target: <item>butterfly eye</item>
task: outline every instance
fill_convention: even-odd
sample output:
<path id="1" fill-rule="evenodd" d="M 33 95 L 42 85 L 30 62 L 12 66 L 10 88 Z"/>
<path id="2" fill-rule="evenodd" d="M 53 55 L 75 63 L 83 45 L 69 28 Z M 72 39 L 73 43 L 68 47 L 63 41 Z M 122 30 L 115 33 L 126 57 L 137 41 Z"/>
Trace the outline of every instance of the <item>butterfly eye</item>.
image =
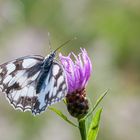
<path id="1" fill-rule="evenodd" d="M 52 52 L 49 57 L 49 59 L 53 60 L 55 56 L 55 52 Z"/>

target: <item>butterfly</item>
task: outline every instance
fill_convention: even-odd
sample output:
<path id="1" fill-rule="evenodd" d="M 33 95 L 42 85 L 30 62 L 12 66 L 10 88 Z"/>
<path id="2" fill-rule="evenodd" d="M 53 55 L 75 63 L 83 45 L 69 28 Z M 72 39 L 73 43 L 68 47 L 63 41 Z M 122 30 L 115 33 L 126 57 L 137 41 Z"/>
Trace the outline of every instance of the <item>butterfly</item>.
<path id="1" fill-rule="evenodd" d="M 15 59 L 15 60 L 0 65 L 0 90 L 4 93 L 5 93 L 6 97 L 10 103 L 15 109 L 19 109 L 22 111 L 31 111 L 33 115 L 39 114 L 44 111 L 49 106 L 60 101 L 66 96 L 68 88 L 67 83 L 65 72 L 62 65 L 57 61 L 55 59 L 56 52 L 61 46 L 52 52 L 46 57 L 44 58 L 43 56 L 35 55 L 27 56 Z"/>

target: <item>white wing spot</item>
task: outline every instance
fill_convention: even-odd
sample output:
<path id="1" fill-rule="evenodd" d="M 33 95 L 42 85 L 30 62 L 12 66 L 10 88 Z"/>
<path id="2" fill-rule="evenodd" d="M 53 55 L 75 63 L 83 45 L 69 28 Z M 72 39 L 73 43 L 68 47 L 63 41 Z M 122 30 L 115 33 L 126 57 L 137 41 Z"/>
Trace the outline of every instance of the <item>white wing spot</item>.
<path id="1" fill-rule="evenodd" d="M 0 85 L 0 91 L 2 91 L 3 87 L 3 85 Z"/>
<path id="2" fill-rule="evenodd" d="M 0 74 L 0 82 L 2 80 L 2 76 Z"/>
<path id="3" fill-rule="evenodd" d="M 48 82 L 50 75 L 51 74 L 49 74 L 46 79 L 45 81 L 46 87 L 49 83 Z"/>
<path id="4" fill-rule="evenodd" d="M 21 71 L 20 71 L 14 76 L 16 77 L 12 77 L 14 78 L 9 82 L 8 86 L 12 86 L 22 75 L 26 72 L 23 70 Z"/>
<path id="5" fill-rule="evenodd" d="M 17 107 L 17 108 L 21 109 L 23 107 L 22 104 L 18 104 Z"/>
<path id="6" fill-rule="evenodd" d="M 20 97 L 20 92 L 22 91 L 17 91 L 14 97 L 13 96 L 14 101 L 18 101 L 18 100 Z"/>
<path id="7" fill-rule="evenodd" d="M 13 100 L 14 100 L 14 96 L 16 95 L 16 91 L 14 91 L 10 93 Z"/>
<path id="8" fill-rule="evenodd" d="M 64 81 L 64 77 L 61 75 L 58 79 L 58 80 L 57 83 L 58 81 L 58 86 Z"/>
<path id="9" fill-rule="evenodd" d="M 33 97 L 34 93 L 34 91 L 35 91 L 33 86 L 30 86 L 28 90 L 28 92 L 27 96 L 29 97 Z"/>
<path id="10" fill-rule="evenodd" d="M 18 82 L 20 86 L 24 86 L 22 84 L 26 81 L 27 77 L 27 73 L 26 75 L 24 74 L 25 75 L 20 77 L 22 78 L 20 78 L 15 82 Z"/>
<path id="11" fill-rule="evenodd" d="M 54 87 L 53 92 L 53 96 L 57 95 L 56 94 L 57 89 L 58 88 Z"/>
<path id="12" fill-rule="evenodd" d="M 24 87 L 20 92 L 20 96 L 23 97 L 21 96 L 25 97 L 27 95 L 28 87 Z"/>
<path id="13" fill-rule="evenodd" d="M 49 98 L 51 98 L 53 93 L 54 88 L 53 90 L 54 87 L 55 79 L 56 78 L 52 77 L 51 81 L 48 86 L 49 88 L 50 89 L 46 89 L 50 92 L 49 94 Z"/>
<path id="14" fill-rule="evenodd" d="M 0 73 L 1 73 L 3 69 L 0 67 Z"/>
<path id="15" fill-rule="evenodd" d="M 58 93 L 57 96 L 59 99 L 61 98 L 63 94 L 62 95 L 62 91 Z"/>
<path id="16" fill-rule="evenodd" d="M 11 77 L 13 76 L 9 75 L 4 79 L 3 83 L 6 84 L 13 78 Z"/>
<path id="17" fill-rule="evenodd" d="M 65 89 L 66 88 L 66 84 L 63 84 L 62 89 Z"/>
<path id="18" fill-rule="evenodd" d="M 22 61 L 24 62 L 22 64 L 23 68 L 30 68 L 35 65 L 37 61 L 33 59 L 26 59 Z"/>
<path id="19" fill-rule="evenodd" d="M 36 80 L 36 79 L 38 76 L 40 72 L 39 70 L 33 77 L 31 77 L 32 82 L 33 81 Z"/>
<path id="20" fill-rule="evenodd" d="M 16 69 L 16 68 L 15 64 L 11 63 L 10 63 L 6 65 L 7 70 L 7 74 L 5 75 L 8 75 Z"/>
<path id="21" fill-rule="evenodd" d="M 59 70 L 60 69 L 58 65 L 54 65 L 53 68 L 53 74 L 54 76 L 58 74 Z"/>

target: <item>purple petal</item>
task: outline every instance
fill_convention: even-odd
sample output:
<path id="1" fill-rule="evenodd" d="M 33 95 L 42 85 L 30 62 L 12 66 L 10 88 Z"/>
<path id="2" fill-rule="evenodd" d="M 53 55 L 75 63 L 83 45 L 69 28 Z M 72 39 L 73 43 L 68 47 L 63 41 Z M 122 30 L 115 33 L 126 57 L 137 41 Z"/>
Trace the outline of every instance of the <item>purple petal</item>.
<path id="1" fill-rule="evenodd" d="M 59 54 L 59 57 L 62 64 L 66 73 L 67 80 L 68 84 L 68 93 L 71 93 L 77 90 L 83 89 L 86 85 L 88 81 L 91 74 L 92 69 L 92 65 L 87 53 L 86 50 L 81 48 L 81 53 L 77 54 L 79 55 L 77 57 L 73 52 L 68 55 L 69 56 L 64 56 L 61 54 Z M 73 56 L 75 60 L 73 61 L 71 58 L 71 56 Z"/>

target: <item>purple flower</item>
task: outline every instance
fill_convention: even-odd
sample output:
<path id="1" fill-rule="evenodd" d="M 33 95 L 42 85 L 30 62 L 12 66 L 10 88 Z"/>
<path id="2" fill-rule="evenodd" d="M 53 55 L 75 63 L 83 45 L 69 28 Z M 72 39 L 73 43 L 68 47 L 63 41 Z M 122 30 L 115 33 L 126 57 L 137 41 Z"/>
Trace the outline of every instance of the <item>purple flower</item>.
<path id="1" fill-rule="evenodd" d="M 61 54 L 59 54 L 59 57 L 61 62 L 64 67 L 66 74 L 68 85 L 68 93 L 72 93 L 78 90 L 78 91 L 84 89 L 88 81 L 91 74 L 92 69 L 92 65 L 89 57 L 86 51 L 86 50 L 81 48 L 81 53 L 77 54 L 79 55 L 77 57 L 73 52 L 68 55 L 69 56 L 64 56 Z M 73 61 L 71 57 L 75 58 L 74 59 Z"/>

